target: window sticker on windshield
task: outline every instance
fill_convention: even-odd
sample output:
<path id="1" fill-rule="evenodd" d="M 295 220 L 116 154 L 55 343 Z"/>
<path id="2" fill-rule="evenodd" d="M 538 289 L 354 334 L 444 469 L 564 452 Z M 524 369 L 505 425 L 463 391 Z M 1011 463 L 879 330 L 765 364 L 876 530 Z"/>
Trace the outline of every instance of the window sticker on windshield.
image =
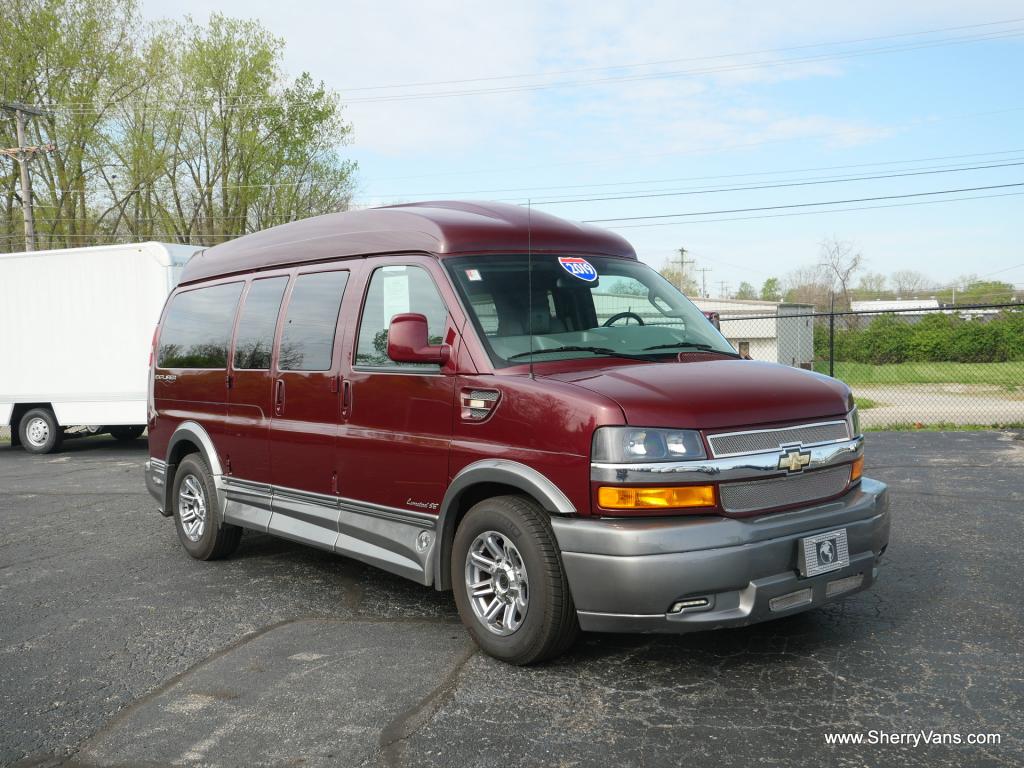
<path id="1" fill-rule="evenodd" d="M 579 257 L 558 257 L 558 261 L 564 270 L 575 277 L 587 282 L 593 282 L 597 280 L 598 274 L 594 266 L 584 259 Z"/>
<path id="2" fill-rule="evenodd" d="M 478 269 L 466 269 L 465 272 L 466 276 L 469 281 L 481 281 L 482 277 Z"/>

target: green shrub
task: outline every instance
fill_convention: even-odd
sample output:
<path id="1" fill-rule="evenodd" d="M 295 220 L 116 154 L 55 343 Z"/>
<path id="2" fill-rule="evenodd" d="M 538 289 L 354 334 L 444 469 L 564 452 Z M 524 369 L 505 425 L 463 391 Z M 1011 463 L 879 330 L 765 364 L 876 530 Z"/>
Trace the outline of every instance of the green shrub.
<path id="1" fill-rule="evenodd" d="M 864 327 L 837 328 L 835 335 L 835 360 L 879 365 L 908 362 L 955 362 L 976 363 L 1024 361 L 1024 311 L 1014 309 L 1005 311 L 990 319 L 973 318 L 965 320 L 956 315 L 935 313 L 926 316 L 915 323 L 908 322 L 894 315 L 878 315 Z M 824 323 L 816 328 L 814 343 L 816 359 L 828 360 L 829 352 L 828 326 Z"/>

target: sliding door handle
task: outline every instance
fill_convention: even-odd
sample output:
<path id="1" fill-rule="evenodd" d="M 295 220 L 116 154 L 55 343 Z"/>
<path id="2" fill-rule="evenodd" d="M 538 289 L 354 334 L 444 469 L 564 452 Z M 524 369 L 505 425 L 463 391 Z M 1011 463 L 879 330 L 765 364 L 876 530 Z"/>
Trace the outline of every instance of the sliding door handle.
<path id="1" fill-rule="evenodd" d="M 274 401 L 275 413 L 280 416 L 283 413 L 285 400 L 285 380 L 278 378 L 275 383 L 275 394 Z"/>
<path id="2" fill-rule="evenodd" d="M 345 379 L 342 383 L 342 416 L 347 417 L 351 411 L 352 399 L 352 389 L 350 380 Z"/>

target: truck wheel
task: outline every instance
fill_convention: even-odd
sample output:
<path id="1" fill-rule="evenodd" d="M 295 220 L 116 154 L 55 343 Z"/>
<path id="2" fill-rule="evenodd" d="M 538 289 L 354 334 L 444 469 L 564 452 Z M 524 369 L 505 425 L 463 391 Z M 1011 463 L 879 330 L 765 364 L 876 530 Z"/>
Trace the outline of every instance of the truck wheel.
<path id="1" fill-rule="evenodd" d="M 19 425 L 19 437 L 23 448 L 30 453 L 41 454 L 51 453 L 59 449 L 63 440 L 63 430 L 58 423 L 52 410 L 45 408 L 37 408 L 27 411 L 21 419 Z"/>
<path id="2" fill-rule="evenodd" d="M 221 523 L 221 516 L 212 476 L 200 455 L 193 453 L 182 459 L 175 473 L 172 497 L 175 523 L 180 541 L 191 557 L 201 560 L 210 560 L 223 558 L 232 554 L 239 544 L 242 532 L 240 527 Z"/>
<path id="3" fill-rule="evenodd" d="M 109 432 L 114 439 L 121 442 L 126 442 L 133 441 L 139 438 L 145 430 L 145 426 L 141 425 L 131 425 L 127 426 L 113 426 L 109 427 Z"/>
<path id="4" fill-rule="evenodd" d="M 479 646 L 488 654 L 511 664 L 526 665 L 557 656 L 571 645 L 579 631 L 575 608 L 547 514 L 531 500 L 517 496 L 503 496 L 484 500 L 470 509 L 456 531 L 452 549 L 451 576 L 455 599 L 462 621 Z"/>

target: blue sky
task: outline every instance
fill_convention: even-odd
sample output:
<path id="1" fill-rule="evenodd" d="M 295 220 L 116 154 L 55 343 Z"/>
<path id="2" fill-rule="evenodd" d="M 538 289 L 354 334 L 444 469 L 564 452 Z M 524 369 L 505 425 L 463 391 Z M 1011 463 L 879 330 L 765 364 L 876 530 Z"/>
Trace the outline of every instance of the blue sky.
<path id="1" fill-rule="evenodd" d="M 1024 7 L 1018 2 L 979 0 L 972 3 L 864 0 L 855 4 L 808 2 L 515 3 L 502 7 L 478 3 L 351 2 L 243 0 L 145 2 L 147 17 L 205 16 L 212 11 L 260 20 L 286 41 L 288 72 L 308 71 L 342 93 L 356 138 L 345 154 L 360 162 L 358 206 L 434 197 L 533 201 L 546 211 L 580 220 L 731 210 L 1024 183 L 1024 152 Z M 606 223 L 633 241 L 642 259 L 658 267 L 682 245 L 707 273 L 712 296 L 724 280 L 731 290 L 817 261 L 820 240 L 833 236 L 857 243 L 871 271 L 919 270 L 943 283 L 969 272 L 1024 285 L 1024 193 L 1024 186 L 856 204 L 850 207 L 999 194 L 1003 197 L 842 212 L 829 207 L 780 209 L 773 213 L 819 212 L 766 218 L 766 211 Z M 1004 167 L 770 189 L 708 193 L 706 189 L 997 164 Z M 687 191 L 687 195 L 556 203 L 563 200 Z M 445 97 L 430 93 L 516 87 L 514 91 Z M 412 83 L 500 78 L 422 87 Z M 905 49 L 865 55 L 863 51 L 891 47 Z M 990 37 L 951 45 L 951 39 Z M 535 90 L 522 86 L 569 84 Z"/>

